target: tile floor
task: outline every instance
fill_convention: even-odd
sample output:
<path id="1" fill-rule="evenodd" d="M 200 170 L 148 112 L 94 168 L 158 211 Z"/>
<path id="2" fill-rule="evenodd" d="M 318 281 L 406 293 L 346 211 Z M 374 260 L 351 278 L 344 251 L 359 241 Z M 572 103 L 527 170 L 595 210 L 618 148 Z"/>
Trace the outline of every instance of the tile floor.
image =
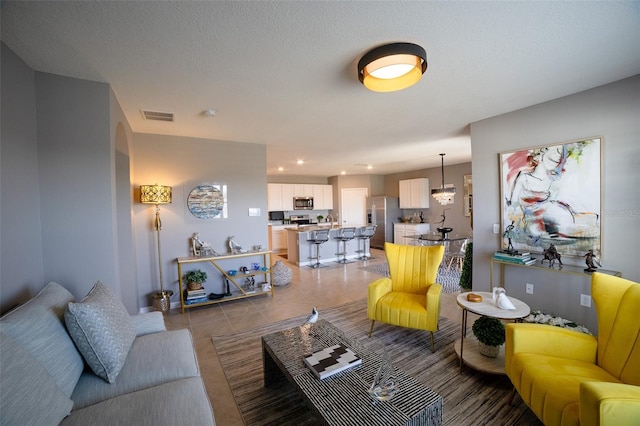
<path id="1" fill-rule="evenodd" d="M 293 271 L 292 283 L 283 287 L 277 287 L 273 298 L 269 296 L 261 296 L 190 309 L 181 314 L 180 309 L 175 309 L 166 314 L 165 321 L 168 329 L 190 328 L 193 336 L 201 372 L 214 411 L 217 424 L 221 426 L 244 425 L 227 382 L 210 337 L 216 335 L 226 335 L 254 328 L 263 324 L 275 322 L 309 313 L 314 305 L 320 310 L 367 298 L 367 284 L 381 276 L 358 268 L 377 262 L 385 262 L 384 253 L 379 250 L 372 250 L 373 259 L 342 265 L 332 263 L 330 268 L 312 269 L 305 267 L 299 268 L 284 261 Z M 455 301 L 456 294 L 443 295 L 441 306 L 441 315 L 458 322 L 461 320 L 461 312 Z M 282 260 L 279 256 L 274 255 L 272 261 Z"/>

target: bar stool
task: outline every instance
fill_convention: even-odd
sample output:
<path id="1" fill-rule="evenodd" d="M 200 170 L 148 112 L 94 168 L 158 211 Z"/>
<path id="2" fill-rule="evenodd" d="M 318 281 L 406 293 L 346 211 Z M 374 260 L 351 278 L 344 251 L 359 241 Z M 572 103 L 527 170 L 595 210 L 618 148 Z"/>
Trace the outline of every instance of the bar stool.
<path id="1" fill-rule="evenodd" d="M 376 225 L 372 225 L 368 226 L 364 226 L 359 228 L 355 238 L 358 238 L 358 248 L 357 253 L 362 253 L 362 255 L 357 259 L 362 260 L 369 260 L 373 259 L 370 253 L 370 240 L 375 233 L 376 229 Z M 362 248 L 360 251 L 360 242 L 362 242 Z"/>
<path id="2" fill-rule="evenodd" d="M 355 227 L 344 227 L 346 228 L 341 228 L 335 238 L 338 242 L 338 251 L 339 252 L 335 253 L 338 257 L 342 256 L 342 259 L 337 260 L 337 263 L 341 263 L 344 264 L 349 263 L 353 263 L 353 261 L 349 261 L 346 259 L 347 251 L 347 243 L 355 237 Z M 342 251 L 340 251 L 340 246 L 342 243 Z"/>
<path id="3" fill-rule="evenodd" d="M 315 246 L 315 257 L 311 255 L 308 259 L 317 261 L 316 262 L 307 266 L 311 268 L 318 268 L 326 266 L 320 263 L 320 246 L 329 240 L 329 229 L 320 229 L 309 233 L 310 238 L 306 240 Z"/>

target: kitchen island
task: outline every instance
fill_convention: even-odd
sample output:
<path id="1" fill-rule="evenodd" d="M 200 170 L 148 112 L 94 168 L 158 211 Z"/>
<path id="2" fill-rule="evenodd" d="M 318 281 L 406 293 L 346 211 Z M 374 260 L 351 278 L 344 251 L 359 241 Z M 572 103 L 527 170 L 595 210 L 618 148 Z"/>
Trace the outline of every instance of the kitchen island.
<path id="1" fill-rule="evenodd" d="M 315 230 L 330 228 L 329 239 L 326 243 L 320 245 L 319 250 L 321 263 L 334 263 L 343 257 L 336 254 L 342 250 L 342 245 L 338 246 L 337 236 L 341 227 L 340 226 L 325 224 L 320 224 L 316 225 L 308 225 L 287 228 L 288 261 L 293 264 L 300 266 L 307 266 L 316 261 L 308 258 L 315 257 L 316 249 L 314 244 L 307 240 L 312 238 L 312 234 Z M 346 260 L 352 260 L 356 259 L 364 255 L 359 250 L 362 245 L 357 237 L 346 243 Z M 355 227 L 357 232 L 359 227 Z"/>

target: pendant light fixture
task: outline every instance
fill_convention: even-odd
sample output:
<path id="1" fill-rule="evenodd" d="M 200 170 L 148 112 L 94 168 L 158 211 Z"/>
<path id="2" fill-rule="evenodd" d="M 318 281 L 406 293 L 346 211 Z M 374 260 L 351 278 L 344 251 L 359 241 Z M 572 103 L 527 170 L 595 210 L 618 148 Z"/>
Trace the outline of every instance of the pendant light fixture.
<path id="1" fill-rule="evenodd" d="M 441 164 L 442 184 L 441 188 L 436 189 L 432 189 L 431 193 L 434 199 L 435 199 L 442 205 L 454 204 L 455 186 L 449 185 L 445 187 L 444 172 L 444 156 L 447 154 L 441 153 Z"/>
<path id="2" fill-rule="evenodd" d="M 358 63 L 358 76 L 361 83 L 370 90 L 378 92 L 386 92 L 397 91 L 412 86 L 420 80 L 427 68 L 427 61 L 425 49 L 415 44 L 409 43 L 392 43 L 372 49 L 363 56 Z"/>

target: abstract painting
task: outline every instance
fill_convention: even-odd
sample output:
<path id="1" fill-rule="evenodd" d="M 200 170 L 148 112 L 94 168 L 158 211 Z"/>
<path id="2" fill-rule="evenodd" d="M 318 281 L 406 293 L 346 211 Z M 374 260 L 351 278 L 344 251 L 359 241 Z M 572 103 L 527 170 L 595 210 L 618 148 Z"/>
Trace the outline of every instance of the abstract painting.
<path id="1" fill-rule="evenodd" d="M 542 252 L 552 244 L 564 256 L 583 256 L 591 249 L 601 256 L 601 138 L 592 138 L 572 142 L 538 147 L 499 154 L 501 201 L 501 219 L 503 231 L 509 227 L 508 235 L 504 236 L 502 249 L 507 248 L 507 238 L 510 238 L 515 251 Z"/>
<path id="2" fill-rule="evenodd" d="M 192 215 L 200 219 L 220 219 L 227 218 L 227 185 L 221 184 L 205 184 L 197 186 L 190 191 L 187 198 L 187 207 Z"/>

